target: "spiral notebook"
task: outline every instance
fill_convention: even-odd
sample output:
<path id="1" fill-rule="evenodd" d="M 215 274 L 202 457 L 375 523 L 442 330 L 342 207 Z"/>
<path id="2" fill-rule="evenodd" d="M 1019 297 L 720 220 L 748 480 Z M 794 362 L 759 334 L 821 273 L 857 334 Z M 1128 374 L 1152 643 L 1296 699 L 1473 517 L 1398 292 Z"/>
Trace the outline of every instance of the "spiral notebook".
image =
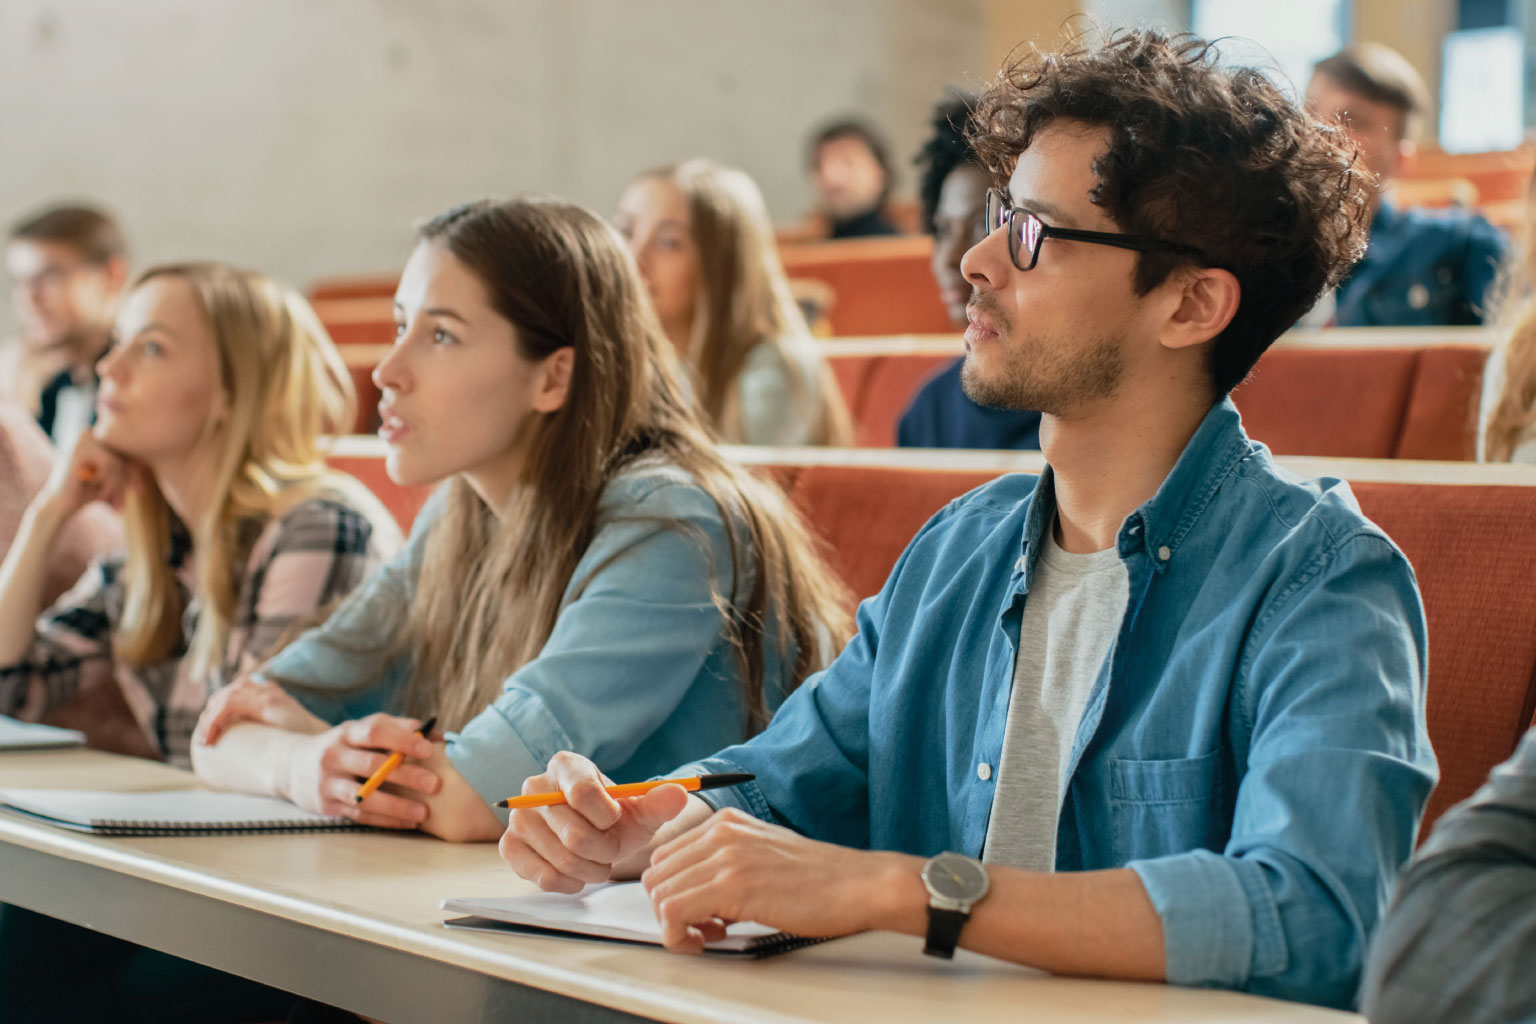
<path id="1" fill-rule="evenodd" d="M 467 916 L 445 920 L 448 927 L 527 934 L 585 938 L 661 946 L 663 937 L 648 896 L 639 882 L 595 884 L 574 895 L 543 893 L 521 897 L 490 899 L 444 899 L 440 909 Z M 801 938 L 752 922 L 731 923 L 724 939 L 707 945 L 705 953 L 745 958 L 762 958 L 825 940 Z"/>
<path id="2" fill-rule="evenodd" d="M 312 813 L 277 798 L 199 790 L 182 790 L 133 793 L 52 789 L 0 789 L 0 805 L 6 811 L 62 828 L 89 833 L 122 836 L 167 836 L 325 831 L 360 827 L 349 820 Z"/>
<path id="3" fill-rule="evenodd" d="M 83 732 L 35 723 L 24 722 L 5 716 L 0 716 L 0 751 L 38 750 L 80 747 L 85 745 L 86 738 Z"/>

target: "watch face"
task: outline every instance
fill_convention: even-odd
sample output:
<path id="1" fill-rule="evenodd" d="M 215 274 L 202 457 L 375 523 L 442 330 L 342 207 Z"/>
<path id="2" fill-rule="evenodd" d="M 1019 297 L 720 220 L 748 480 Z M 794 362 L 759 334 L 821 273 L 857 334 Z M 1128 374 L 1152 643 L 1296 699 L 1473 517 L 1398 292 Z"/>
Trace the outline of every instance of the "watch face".
<path id="1" fill-rule="evenodd" d="M 945 853 L 932 858 L 926 865 L 923 872 L 923 878 L 931 892 L 938 898 L 960 902 L 971 902 L 980 898 L 987 891 L 989 879 L 982 865 L 972 859 L 956 854 Z"/>

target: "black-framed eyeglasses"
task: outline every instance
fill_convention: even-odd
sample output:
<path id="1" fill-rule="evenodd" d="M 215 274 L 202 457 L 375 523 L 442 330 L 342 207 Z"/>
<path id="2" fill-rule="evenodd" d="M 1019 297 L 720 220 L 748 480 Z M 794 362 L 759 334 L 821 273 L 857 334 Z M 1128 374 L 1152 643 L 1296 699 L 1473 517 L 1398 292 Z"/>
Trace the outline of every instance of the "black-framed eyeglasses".
<path id="1" fill-rule="evenodd" d="M 1014 266 L 1021 271 L 1031 271 L 1037 263 L 1041 245 L 1047 237 L 1111 246 L 1140 252 L 1159 251 L 1183 252 L 1196 257 L 1203 257 L 1202 253 L 1194 247 L 1145 236 L 1054 227 L 1046 225 L 1034 213 L 1012 205 L 1004 194 L 996 189 L 988 189 L 986 202 L 985 224 L 988 235 L 1002 227 L 1008 229 L 1009 254 Z"/>

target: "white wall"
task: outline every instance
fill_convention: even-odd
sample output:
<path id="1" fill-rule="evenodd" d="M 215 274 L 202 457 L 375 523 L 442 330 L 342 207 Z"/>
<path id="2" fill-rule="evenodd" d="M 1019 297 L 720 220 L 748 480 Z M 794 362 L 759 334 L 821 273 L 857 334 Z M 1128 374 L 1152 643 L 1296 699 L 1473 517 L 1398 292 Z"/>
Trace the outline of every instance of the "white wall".
<path id="1" fill-rule="evenodd" d="M 887 130 L 904 165 L 924 137 L 928 108 L 946 85 L 986 78 L 983 0 L 450 0 L 3 0 L 0 4 L 0 224 L 61 196 L 97 198 L 124 217 L 139 265 L 170 258 L 217 257 L 254 265 L 301 285 L 318 275 L 392 269 L 404 260 L 412 221 L 462 199 L 532 190 L 554 192 L 607 212 L 630 174 L 655 163 L 701 154 L 737 164 L 759 179 L 777 220 L 796 221 L 809 202 L 802 168 L 804 135 L 813 124 L 840 111 L 861 111 Z M 901 191 L 910 194 L 914 175 L 905 171 Z"/>

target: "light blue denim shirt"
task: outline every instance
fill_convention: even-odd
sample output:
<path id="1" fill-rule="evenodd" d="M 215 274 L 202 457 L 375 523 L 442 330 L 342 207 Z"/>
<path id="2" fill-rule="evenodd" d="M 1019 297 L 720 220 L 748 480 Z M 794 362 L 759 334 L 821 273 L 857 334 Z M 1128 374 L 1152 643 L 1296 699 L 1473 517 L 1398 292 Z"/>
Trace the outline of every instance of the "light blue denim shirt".
<path id="1" fill-rule="evenodd" d="M 455 767 L 489 803 L 518 793 L 524 778 L 543 771 L 551 755 L 566 749 L 588 756 L 615 781 L 637 781 L 746 737 L 748 720 L 742 680 L 710 587 L 712 575 L 722 594 L 732 594 L 732 564 L 722 517 L 713 500 L 684 472 L 651 460 L 616 476 L 602 496 L 596 533 L 572 577 L 551 635 L 537 657 L 509 676 L 497 700 L 447 739 L 447 753 Z M 310 710 L 332 723 L 394 708 L 412 668 L 409 656 L 391 656 L 393 642 L 404 625 L 428 536 L 441 512 L 441 491 L 418 516 L 407 545 L 396 559 L 365 581 L 323 625 L 307 632 L 263 667 L 262 676 L 282 680 Z M 784 674 L 794 660 L 780 661 L 772 634 L 766 639 L 765 696 L 775 707 L 789 686 Z"/>
<path id="2" fill-rule="evenodd" d="M 1437 768 L 1424 725 L 1426 626 L 1413 572 L 1399 549 L 1361 513 L 1343 481 L 1303 481 L 1276 468 L 1266 448 L 1247 439 L 1230 399 L 1213 407 L 1159 491 L 1121 524 L 1116 545 L 1131 578 L 1128 607 L 1075 735 L 1057 842 L 1058 871 L 1129 867 L 1139 875 L 1164 927 L 1167 978 L 1174 983 L 1219 986 L 1337 1006 L 1352 1004 L 1366 947 L 1400 866 L 1408 859 Z M 715 806 L 733 805 L 825 841 L 925 855 L 951 850 L 981 856 L 996 783 L 1002 748 L 1020 623 L 1041 539 L 1056 514 L 1050 471 L 1040 478 L 1009 475 L 951 502 L 908 545 L 879 594 L 860 605 L 857 635 L 831 666 L 792 694 L 763 733 L 687 770 L 756 773 L 756 782 L 708 794 Z"/>

